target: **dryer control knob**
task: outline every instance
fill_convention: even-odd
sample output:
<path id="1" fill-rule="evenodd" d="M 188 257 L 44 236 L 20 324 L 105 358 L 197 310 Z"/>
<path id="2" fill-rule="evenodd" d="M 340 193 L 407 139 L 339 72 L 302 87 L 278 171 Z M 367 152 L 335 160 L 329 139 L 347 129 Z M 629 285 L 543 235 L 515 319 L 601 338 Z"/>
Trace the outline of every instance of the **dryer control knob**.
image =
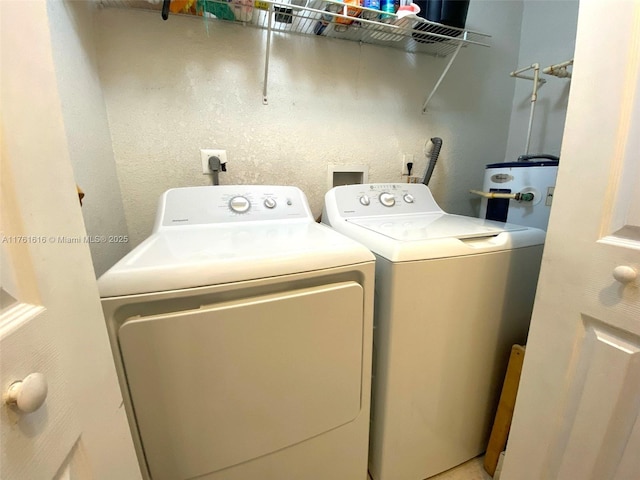
<path id="1" fill-rule="evenodd" d="M 363 206 L 367 206 L 370 205 L 370 198 L 366 195 L 364 195 L 359 198 L 360 205 L 361 203 Z"/>
<path id="2" fill-rule="evenodd" d="M 380 194 L 379 199 L 383 206 L 390 207 L 394 205 L 395 205 L 395 199 L 394 195 L 386 192 Z"/>
<path id="3" fill-rule="evenodd" d="M 242 196 L 234 196 L 229 202 L 229 206 L 232 211 L 238 213 L 244 213 L 248 211 L 250 207 L 250 201 L 246 198 Z"/>
<path id="4" fill-rule="evenodd" d="M 414 203 L 414 197 L 410 194 L 405 194 L 403 197 L 404 201 L 407 203 Z"/>
<path id="5" fill-rule="evenodd" d="M 271 209 L 275 208 L 277 204 L 276 200 L 270 197 L 269 197 L 264 200 L 264 206 L 269 209 Z"/>

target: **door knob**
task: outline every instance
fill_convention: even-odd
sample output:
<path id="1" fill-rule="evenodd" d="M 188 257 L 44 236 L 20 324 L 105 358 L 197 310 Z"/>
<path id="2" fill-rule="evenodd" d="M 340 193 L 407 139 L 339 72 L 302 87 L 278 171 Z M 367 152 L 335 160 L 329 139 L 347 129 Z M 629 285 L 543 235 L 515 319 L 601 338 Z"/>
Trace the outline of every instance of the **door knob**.
<path id="1" fill-rule="evenodd" d="M 35 411 L 42 406 L 47 396 L 48 388 L 46 380 L 43 374 L 39 373 L 32 373 L 23 380 L 12 383 L 9 387 L 4 396 L 4 402 L 9 405 L 14 406 L 22 413 L 30 413 Z"/>
<path id="2" fill-rule="evenodd" d="M 633 281 L 637 278 L 637 272 L 634 268 L 629 266 L 622 265 L 616 267 L 613 271 L 613 276 L 618 282 L 625 283 L 629 283 Z"/>

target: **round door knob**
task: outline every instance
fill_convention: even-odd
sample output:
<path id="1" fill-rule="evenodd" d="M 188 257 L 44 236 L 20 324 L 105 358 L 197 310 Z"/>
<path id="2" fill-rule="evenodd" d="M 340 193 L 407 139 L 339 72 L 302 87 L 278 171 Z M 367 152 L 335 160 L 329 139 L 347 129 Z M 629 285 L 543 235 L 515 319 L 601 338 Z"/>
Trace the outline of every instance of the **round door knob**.
<path id="1" fill-rule="evenodd" d="M 35 411 L 41 407 L 45 401 L 48 392 L 48 388 L 46 380 L 43 374 L 39 373 L 32 373 L 23 380 L 12 383 L 5 394 L 4 400 L 6 404 L 14 406 L 20 411 L 24 413 L 30 413 Z"/>
<path id="2" fill-rule="evenodd" d="M 633 281 L 637 278 L 637 272 L 634 268 L 629 266 L 622 265 L 616 267 L 613 271 L 613 276 L 618 282 L 625 283 L 629 283 Z"/>

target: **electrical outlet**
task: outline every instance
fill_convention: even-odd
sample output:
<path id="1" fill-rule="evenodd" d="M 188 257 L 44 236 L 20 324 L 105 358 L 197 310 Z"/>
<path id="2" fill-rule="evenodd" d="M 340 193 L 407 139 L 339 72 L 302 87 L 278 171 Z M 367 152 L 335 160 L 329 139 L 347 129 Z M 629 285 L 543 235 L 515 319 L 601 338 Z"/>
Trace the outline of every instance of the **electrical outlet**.
<path id="1" fill-rule="evenodd" d="M 407 176 L 414 175 L 415 171 L 415 167 L 414 156 L 413 154 L 403 154 L 402 165 L 402 170 L 401 172 L 402 176 Z M 412 163 L 412 168 L 411 173 L 409 173 L 408 164 L 408 163 Z"/>
<path id="2" fill-rule="evenodd" d="M 221 163 L 226 163 L 228 162 L 226 150 L 214 149 L 200 149 L 201 156 L 202 168 L 203 174 L 208 175 L 212 175 L 213 173 L 209 167 L 209 157 L 216 156 L 220 159 Z"/>

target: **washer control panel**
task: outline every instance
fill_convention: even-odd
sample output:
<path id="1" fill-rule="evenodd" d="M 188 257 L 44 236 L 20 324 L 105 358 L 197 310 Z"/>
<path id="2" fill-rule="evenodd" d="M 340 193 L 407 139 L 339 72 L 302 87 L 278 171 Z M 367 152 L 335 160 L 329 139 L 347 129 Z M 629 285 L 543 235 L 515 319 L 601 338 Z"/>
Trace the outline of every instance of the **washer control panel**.
<path id="1" fill-rule="evenodd" d="M 346 217 L 374 216 L 379 215 L 396 215 L 406 213 L 428 213 L 443 212 L 435 201 L 428 187 L 422 184 L 390 183 L 392 184 L 368 184 L 348 185 L 336 187 L 327 194 L 325 201 L 328 208 L 330 203 L 334 204 L 332 208 L 336 208 L 341 216 Z"/>
<path id="2" fill-rule="evenodd" d="M 302 219 L 314 220 L 304 193 L 296 187 L 283 186 L 243 185 L 241 186 L 215 186 L 178 188 L 169 190 L 161 197 L 155 229 L 179 225 L 203 225 L 215 223 L 233 223 L 247 221 Z"/>

